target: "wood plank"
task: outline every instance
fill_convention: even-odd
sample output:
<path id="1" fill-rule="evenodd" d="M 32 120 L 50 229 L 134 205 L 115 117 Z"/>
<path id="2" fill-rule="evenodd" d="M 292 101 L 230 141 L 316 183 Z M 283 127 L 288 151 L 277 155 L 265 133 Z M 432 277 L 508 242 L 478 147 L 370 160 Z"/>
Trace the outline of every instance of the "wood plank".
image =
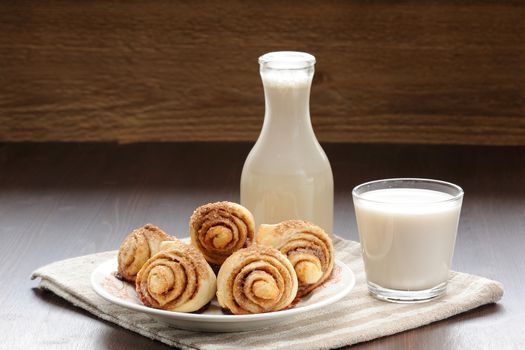
<path id="1" fill-rule="evenodd" d="M 311 102 L 312 119 L 319 139 L 330 142 L 442 143 L 511 145 L 525 143 L 525 7 L 521 2 L 461 1 L 410 1 L 401 3 L 348 1 L 286 3 L 275 1 L 248 3 L 240 1 L 187 3 L 182 1 L 124 2 L 114 0 L 86 2 L 56 1 L 15 1 L 2 3 L 0 21 L 0 141 L 116 141 L 121 143 L 144 141 L 254 141 L 262 124 L 264 103 L 256 58 L 266 51 L 289 49 L 312 52 L 318 58 Z"/>

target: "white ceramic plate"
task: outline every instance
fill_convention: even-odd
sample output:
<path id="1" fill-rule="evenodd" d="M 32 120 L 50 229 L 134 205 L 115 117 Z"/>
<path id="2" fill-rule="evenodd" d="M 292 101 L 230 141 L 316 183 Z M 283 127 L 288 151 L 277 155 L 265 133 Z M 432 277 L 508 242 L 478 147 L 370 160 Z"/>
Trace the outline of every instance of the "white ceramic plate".
<path id="1" fill-rule="evenodd" d="M 91 284 L 96 293 L 108 301 L 129 309 L 144 313 L 161 322 L 169 324 L 182 329 L 198 331 L 221 332 L 247 331 L 268 327 L 278 323 L 288 321 L 296 315 L 313 311 L 338 301 L 348 294 L 355 284 L 355 277 L 351 269 L 341 261 L 336 260 L 333 272 L 329 280 L 295 305 L 293 308 L 281 311 L 249 315 L 229 315 L 223 313 L 215 298 L 207 309 L 201 313 L 182 313 L 156 309 L 144 306 L 139 300 L 133 284 L 121 281 L 114 276 L 117 269 L 117 257 L 103 263 L 94 270 L 91 276 Z"/>

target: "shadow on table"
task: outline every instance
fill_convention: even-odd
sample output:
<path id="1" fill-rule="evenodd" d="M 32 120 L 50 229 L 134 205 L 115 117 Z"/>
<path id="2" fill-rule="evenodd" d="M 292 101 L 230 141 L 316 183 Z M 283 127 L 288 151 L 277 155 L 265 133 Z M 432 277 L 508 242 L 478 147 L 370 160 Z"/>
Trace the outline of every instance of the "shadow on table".
<path id="1" fill-rule="evenodd" d="M 0 190 L 11 190 L 58 189 L 123 190 L 134 188 L 168 191 L 203 191 L 224 188 L 237 191 L 244 162 L 252 146 L 252 142 L 200 142 L 194 143 L 144 143 L 123 145 L 98 143 L 56 143 L 0 144 Z M 525 197 L 525 188 L 520 184 L 525 175 L 525 147 L 498 147 L 476 146 L 375 144 L 342 144 L 330 143 L 323 146 L 332 166 L 337 193 L 349 193 L 355 185 L 369 180 L 396 177 L 422 177 L 435 178 L 457 183 L 470 195 L 475 193 L 517 197 Z"/>
<path id="2" fill-rule="evenodd" d="M 0 174 L 0 190 L 20 190 L 24 191 L 39 190 L 109 190 L 146 189 L 168 191 L 172 190 L 185 191 L 238 186 L 244 161 L 251 147 L 249 143 L 185 143 L 139 144 L 120 145 L 116 144 L 80 144 L 56 143 L 34 144 L 0 144 L 0 166 L 3 170 Z"/>

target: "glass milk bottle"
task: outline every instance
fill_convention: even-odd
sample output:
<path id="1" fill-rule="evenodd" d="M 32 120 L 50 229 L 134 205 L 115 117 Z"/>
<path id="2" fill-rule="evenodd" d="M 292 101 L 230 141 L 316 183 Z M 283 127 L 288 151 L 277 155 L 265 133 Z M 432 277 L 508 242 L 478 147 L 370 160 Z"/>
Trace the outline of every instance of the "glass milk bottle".
<path id="1" fill-rule="evenodd" d="M 315 57 L 309 54 L 300 52 L 271 52 L 259 57 L 261 78 L 264 86 L 265 104 L 265 114 L 263 126 L 257 141 L 246 159 L 241 176 L 241 204 L 249 209 L 254 214 L 256 227 L 262 223 L 271 224 L 290 219 L 301 219 L 311 221 L 324 229 L 327 233 L 332 234 L 333 224 L 333 177 L 329 161 L 315 136 L 311 123 L 309 109 L 310 89 L 314 72 Z"/>

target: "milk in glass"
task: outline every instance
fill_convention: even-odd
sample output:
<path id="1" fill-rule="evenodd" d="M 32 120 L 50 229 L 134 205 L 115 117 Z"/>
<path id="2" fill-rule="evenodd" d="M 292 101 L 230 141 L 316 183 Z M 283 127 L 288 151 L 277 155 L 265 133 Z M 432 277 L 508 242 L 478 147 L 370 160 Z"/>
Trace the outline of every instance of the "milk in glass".
<path id="1" fill-rule="evenodd" d="M 433 288 L 447 281 L 454 248 L 462 200 L 454 200 L 451 194 L 433 190 L 414 188 L 388 188 L 365 192 L 359 195 L 359 199 L 354 199 L 358 229 L 361 242 L 367 280 L 383 288 L 398 290 L 415 291 Z"/>

